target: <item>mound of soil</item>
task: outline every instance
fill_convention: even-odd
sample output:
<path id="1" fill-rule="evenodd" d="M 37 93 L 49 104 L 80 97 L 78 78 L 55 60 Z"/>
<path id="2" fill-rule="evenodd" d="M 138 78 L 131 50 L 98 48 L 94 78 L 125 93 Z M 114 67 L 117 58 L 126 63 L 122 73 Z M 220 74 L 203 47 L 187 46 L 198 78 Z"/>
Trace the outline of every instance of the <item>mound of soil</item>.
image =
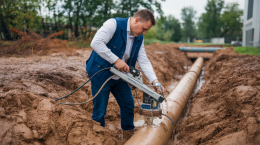
<path id="1" fill-rule="evenodd" d="M 260 56 L 254 56 L 240 55 L 234 52 L 232 48 L 215 51 L 214 57 L 205 65 L 205 77 L 206 81 L 192 100 L 189 115 L 181 125 L 177 127 L 178 136 L 173 144 L 225 144 L 251 144 L 253 145 L 260 144 L 260 91 L 259 93 L 260 85 L 260 77 L 259 73 L 260 69 Z"/>
<path id="2" fill-rule="evenodd" d="M 0 144 L 6 145 L 13 144 L 22 144 L 39 145 L 44 144 L 48 145 L 87 144 L 122 144 L 126 141 L 121 138 L 122 134 L 120 126 L 120 111 L 115 99 L 111 94 L 109 101 L 106 118 L 106 128 L 102 127 L 96 122 L 91 119 L 93 103 L 89 103 L 81 105 L 69 106 L 60 104 L 53 100 L 68 94 L 83 84 L 88 78 L 85 68 L 85 62 L 90 55 L 91 49 L 85 50 L 78 50 L 76 55 L 72 55 L 68 57 L 66 53 L 55 53 L 48 55 L 24 58 L 8 57 L 0 58 L 0 112 Z M 178 79 L 177 75 L 182 75 L 186 72 L 184 68 L 189 62 L 184 53 L 175 48 L 176 44 L 169 44 L 165 45 L 159 44 L 153 44 L 146 47 L 147 56 L 151 61 L 155 71 L 159 79 L 163 85 L 175 78 Z M 77 92 L 60 102 L 82 102 L 92 97 L 90 86 L 90 82 Z M 138 111 L 137 101 L 135 99 L 136 105 L 135 111 Z M 146 77 L 144 83 L 149 84 Z M 141 92 L 139 92 L 139 99 L 141 99 Z"/>
<path id="3" fill-rule="evenodd" d="M 5 56 L 9 56 L 7 57 L 14 56 L 25 56 L 25 57 L 29 55 L 44 55 L 61 52 L 61 51 L 68 56 L 74 55 L 77 54 L 72 48 L 67 45 L 67 40 L 64 40 L 56 39 L 56 36 L 59 36 L 63 34 L 63 31 L 57 32 L 48 36 L 47 38 L 44 38 L 32 30 L 29 29 L 25 32 L 15 29 L 11 28 L 11 30 L 16 37 L 20 38 L 16 41 L 9 41 L 10 45 L 9 46 L 5 46 L 3 45 L 5 41 L 0 41 L 0 57 Z"/>

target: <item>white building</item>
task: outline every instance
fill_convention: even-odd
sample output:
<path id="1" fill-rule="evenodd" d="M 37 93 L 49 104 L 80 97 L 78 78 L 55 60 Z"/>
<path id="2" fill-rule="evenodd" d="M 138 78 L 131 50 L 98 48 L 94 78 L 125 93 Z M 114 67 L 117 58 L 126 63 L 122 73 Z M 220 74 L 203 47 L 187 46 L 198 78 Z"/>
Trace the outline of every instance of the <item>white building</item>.
<path id="1" fill-rule="evenodd" d="M 244 16 L 243 29 L 243 46 L 247 46 L 260 47 L 260 0 L 245 0 Z"/>

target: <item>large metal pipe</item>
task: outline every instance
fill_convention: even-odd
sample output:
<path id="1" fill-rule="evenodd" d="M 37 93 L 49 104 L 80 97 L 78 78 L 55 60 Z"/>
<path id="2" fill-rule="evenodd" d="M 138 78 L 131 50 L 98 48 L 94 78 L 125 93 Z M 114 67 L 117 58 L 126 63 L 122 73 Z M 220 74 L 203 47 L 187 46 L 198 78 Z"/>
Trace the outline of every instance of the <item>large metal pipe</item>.
<path id="1" fill-rule="evenodd" d="M 192 92 L 193 88 L 200 73 L 203 65 L 203 58 L 199 57 L 192 66 L 188 72 L 187 72 L 174 89 L 168 96 L 165 100 L 168 100 L 162 103 L 163 113 L 170 117 L 173 121 L 175 127 L 180 117 L 182 112 L 186 105 Z M 154 120 L 154 125 L 146 125 L 139 129 L 125 144 L 128 145 L 166 145 L 173 131 L 173 126 L 171 120 L 164 116 L 163 115 L 162 119 L 158 119 Z"/>
<path id="2" fill-rule="evenodd" d="M 186 52 L 207 52 L 214 53 L 216 50 L 221 49 L 223 48 L 217 47 L 180 47 L 180 50 Z"/>

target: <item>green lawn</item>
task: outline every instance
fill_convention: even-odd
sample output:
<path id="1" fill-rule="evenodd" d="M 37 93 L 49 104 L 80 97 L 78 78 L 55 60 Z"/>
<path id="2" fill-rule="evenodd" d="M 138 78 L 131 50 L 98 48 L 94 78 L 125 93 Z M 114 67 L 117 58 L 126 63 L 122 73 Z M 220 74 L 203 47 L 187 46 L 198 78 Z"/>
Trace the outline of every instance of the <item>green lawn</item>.
<path id="1" fill-rule="evenodd" d="M 85 48 L 90 47 L 90 43 L 85 42 L 81 41 L 70 41 L 66 43 L 71 47 L 76 48 Z"/>
<path id="2" fill-rule="evenodd" d="M 8 47 L 15 43 L 15 41 L 0 41 L 0 46 L 4 47 Z"/>
<path id="3" fill-rule="evenodd" d="M 173 41 L 163 41 L 156 39 L 144 39 L 144 45 L 149 45 L 155 43 L 153 42 L 157 42 L 162 44 L 173 43 L 177 43 Z"/>
<path id="4" fill-rule="evenodd" d="M 176 43 L 178 42 L 170 41 L 163 41 L 156 39 L 144 39 L 144 44 L 147 45 L 154 44 L 152 43 L 156 42 L 163 44 L 172 43 Z M 182 44 L 193 45 L 217 45 L 218 44 L 206 43 L 184 43 Z M 232 45 L 230 44 L 220 44 L 219 45 L 220 46 L 230 47 Z"/>
<path id="5" fill-rule="evenodd" d="M 219 44 L 205 43 L 185 43 L 183 44 L 194 45 L 209 45 L 220 46 L 229 47 L 232 45 L 230 44 Z"/>
<path id="6" fill-rule="evenodd" d="M 252 47 L 234 47 L 234 51 L 238 52 L 239 54 L 252 55 L 260 55 L 260 48 Z"/>

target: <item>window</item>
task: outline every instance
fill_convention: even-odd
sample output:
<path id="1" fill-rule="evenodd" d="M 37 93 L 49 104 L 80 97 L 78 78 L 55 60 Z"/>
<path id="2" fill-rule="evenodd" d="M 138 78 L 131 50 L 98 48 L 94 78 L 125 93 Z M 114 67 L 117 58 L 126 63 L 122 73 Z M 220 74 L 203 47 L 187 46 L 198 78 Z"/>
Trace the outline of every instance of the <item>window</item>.
<path id="1" fill-rule="evenodd" d="M 249 29 L 251 30 L 246 31 L 246 46 L 253 46 L 254 36 L 254 29 Z"/>
<path id="2" fill-rule="evenodd" d="M 253 4 L 254 0 L 248 0 L 248 7 L 247 16 L 247 20 L 248 20 L 253 17 Z"/>

